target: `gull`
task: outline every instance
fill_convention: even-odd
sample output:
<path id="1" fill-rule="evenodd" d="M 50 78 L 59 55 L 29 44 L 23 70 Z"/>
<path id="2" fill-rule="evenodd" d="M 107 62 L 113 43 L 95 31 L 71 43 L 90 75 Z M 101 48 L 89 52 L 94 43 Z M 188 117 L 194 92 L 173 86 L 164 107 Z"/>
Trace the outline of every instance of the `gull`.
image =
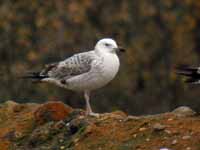
<path id="1" fill-rule="evenodd" d="M 200 84 L 200 67 L 190 67 L 183 65 L 185 66 L 181 66 L 177 67 L 177 74 L 187 77 L 188 78 L 184 81 L 187 83 L 198 84 Z"/>
<path id="2" fill-rule="evenodd" d="M 120 64 L 119 59 L 116 52 L 124 52 L 125 49 L 118 47 L 117 43 L 113 39 L 109 38 L 105 38 L 98 41 L 95 46 L 93 50 L 76 54 L 64 60 L 59 62 L 46 65 L 41 71 L 37 72 L 32 72 L 23 77 L 30 78 L 34 81 L 39 82 L 44 82 L 51 83 L 63 88 L 75 91 L 79 91 L 84 92 L 84 96 L 86 104 L 86 115 L 95 115 L 92 110 L 90 104 L 90 95 L 91 91 L 95 90 L 104 86 L 110 82 L 116 75 L 119 69 Z"/>

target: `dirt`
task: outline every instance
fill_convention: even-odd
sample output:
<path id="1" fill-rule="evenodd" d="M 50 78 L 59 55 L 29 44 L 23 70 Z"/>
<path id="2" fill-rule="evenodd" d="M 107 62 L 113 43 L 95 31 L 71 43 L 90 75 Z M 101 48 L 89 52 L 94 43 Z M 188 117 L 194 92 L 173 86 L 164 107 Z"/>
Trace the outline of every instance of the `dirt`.
<path id="1" fill-rule="evenodd" d="M 189 108 L 187 107 L 181 107 L 171 112 L 156 115 L 144 116 L 130 116 L 120 111 L 102 114 L 98 117 L 86 116 L 84 110 L 74 109 L 60 102 L 48 102 L 44 104 L 35 104 L 31 103 L 23 104 L 19 104 L 12 101 L 9 101 L 0 105 L 0 150 L 200 150 L 200 116 Z"/>

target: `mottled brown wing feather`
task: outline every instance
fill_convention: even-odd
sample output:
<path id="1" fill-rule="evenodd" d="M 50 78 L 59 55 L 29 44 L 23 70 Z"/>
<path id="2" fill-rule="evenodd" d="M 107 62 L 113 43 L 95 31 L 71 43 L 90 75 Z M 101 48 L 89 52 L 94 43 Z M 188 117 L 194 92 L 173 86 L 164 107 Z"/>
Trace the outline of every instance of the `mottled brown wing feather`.
<path id="1" fill-rule="evenodd" d="M 91 68 L 91 63 L 93 59 L 92 54 L 91 56 L 89 51 L 88 53 L 83 53 L 77 54 L 61 62 L 57 63 L 53 63 L 48 65 L 41 71 L 40 75 L 47 76 L 51 78 L 61 79 L 65 78 L 65 79 L 78 75 L 88 72 Z"/>

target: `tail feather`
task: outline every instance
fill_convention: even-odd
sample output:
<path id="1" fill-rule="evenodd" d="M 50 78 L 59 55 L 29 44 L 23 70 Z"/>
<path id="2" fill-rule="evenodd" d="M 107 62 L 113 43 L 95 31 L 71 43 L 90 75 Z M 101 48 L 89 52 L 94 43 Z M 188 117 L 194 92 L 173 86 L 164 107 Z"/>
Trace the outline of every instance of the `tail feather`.
<path id="1" fill-rule="evenodd" d="M 20 77 L 23 79 L 32 79 L 33 82 L 37 82 L 42 80 L 43 79 L 49 77 L 45 75 L 41 75 L 40 72 L 30 72 L 26 75 Z"/>
<path id="2" fill-rule="evenodd" d="M 179 75 L 181 75 L 186 77 L 188 78 L 184 81 L 187 83 L 200 83 L 200 75 L 199 68 L 184 66 L 180 66 L 176 68 L 177 72 L 175 72 Z"/>

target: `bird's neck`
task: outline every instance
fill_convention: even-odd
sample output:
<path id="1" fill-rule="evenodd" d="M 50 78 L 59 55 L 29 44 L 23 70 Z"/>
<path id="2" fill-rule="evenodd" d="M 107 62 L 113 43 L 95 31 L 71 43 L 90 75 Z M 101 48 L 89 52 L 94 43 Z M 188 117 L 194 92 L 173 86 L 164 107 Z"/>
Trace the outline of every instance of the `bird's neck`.
<path id="1" fill-rule="evenodd" d="M 94 50 L 97 55 L 101 57 L 104 57 L 113 55 L 117 56 L 117 54 L 115 53 L 110 53 L 100 49 L 96 49 Z"/>
<path id="2" fill-rule="evenodd" d="M 95 52 L 98 56 L 102 56 L 104 52 L 101 50 L 97 48 L 95 48 L 94 52 L 95 50 Z"/>

